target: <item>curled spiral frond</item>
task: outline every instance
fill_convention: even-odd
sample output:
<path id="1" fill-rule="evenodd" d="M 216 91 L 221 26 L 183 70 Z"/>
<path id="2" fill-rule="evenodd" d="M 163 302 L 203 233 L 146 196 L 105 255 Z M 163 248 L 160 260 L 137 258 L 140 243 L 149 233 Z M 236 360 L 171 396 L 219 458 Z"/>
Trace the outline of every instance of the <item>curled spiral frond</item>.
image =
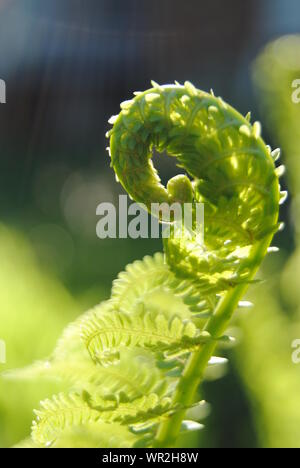
<path id="1" fill-rule="evenodd" d="M 152 89 L 135 95 L 134 99 L 121 104 L 121 114 L 110 119 L 114 127 L 109 131 L 111 163 L 118 179 L 132 198 L 152 212 L 152 203 L 165 204 L 171 209 L 173 203 L 190 204 L 193 213 L 197 211 L 197 203 L 203 203 L 205 207 L 204 242 L 200 231 L 201 227 L 196 221 L 179 237 L 172 234 L 164 240 L 164 252 L 131 264 L 114 282 L 110 299 L 85 314 L 66 329 L 46 367 L 51 375 L 66 378 L 71 387 L 70 391 L 42 402 L 32 429 L 33 443 L 38 446 L 85 445 L 86 439 L 95 444 L 95 435 L 103 446 L 143 446 L 168 447 L 175 443 L 180 432 L 200 430 L 199 418 L 195 416 L 197 387 L 209 372 L 210 377 L 217 377 L 216 366 L 224 366 L 224 360 L 213 356 L 217 345 L 231 341 L 224 334 L 236 308 L 251 305 L 241 300 L 269 248 L 273 235 L 279 229 L 278 218 L 280 195 L 279 177 L 283 172 L 283 167 L 274 167 L 280 151 L 272 152 L 260 137 L 261 129 L 259 122 L 251 124 L 249 113 L 245 118 L 221 99 L 199 90 L 188 82 L 183 86 L 178 84 L 162 86 L 152 82 Z M 150 158 L 154 149 L 176 158 L 184 173 L 172 178 L 164 188 Z M 15 373 L 16 377 L 45 374 L 45 362 Z M 112 443 L 112 430 L 117 434 Z M 164 216 L 159 212 L 159 218 L 164 221 Z M 114 430 L 106 429 L 111 424 Z M 169 222 L 175 225 L 173 217 Z"/>
<path id="2" fill-rule="evenodd" d="M 282 174 L 282 167 L 275 169 L 274 161 L 275 156 L 261 138 L 260 122 L 250 123 L 249 114 L 245 118 L 220 98 L 197 89 L 188 81 L 184 86 L 178 84 L 162 86 L 153 83 L 153 88 L 138 94 L 131 100 L 121 104 L 121 113 L 109 119 L 114 127 L 109 131 L 111 163 L 120 182 L 133 199 L 145 205 L 151 210 L 151 203 L 200 202 L 205 203 L 205 243 L 188 242 L 186 238 L 165 240 L 165 251 L 168 264 L 179 277 L 197 280 L 206 291 L 218 294 L 247 279 L 249 271 L 247 262 L 241 267 L 242 259 L 249 258 L 249 250 L 258 242 L 278 231 L 278 206 L 280 197 L 278 177 Z M 154 148 L 160 153 L 165 152 L 171 157 L 175 157 L 185 173 L 170 180 L 165 188 L 162 184 L 150 158 Z"/>

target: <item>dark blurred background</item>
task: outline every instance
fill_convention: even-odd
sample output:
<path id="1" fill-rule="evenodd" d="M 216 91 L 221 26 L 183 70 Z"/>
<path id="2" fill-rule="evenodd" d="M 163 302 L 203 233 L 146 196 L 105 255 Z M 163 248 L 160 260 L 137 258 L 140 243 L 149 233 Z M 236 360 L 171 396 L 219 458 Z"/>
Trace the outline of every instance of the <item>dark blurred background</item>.
<path id="1" fill-rule="evenodd" d="M 110 283 L 128 262 L 161 249 L 160 241 L 100 240 L 96 237 L 96 207 L 100 202 L 116 200 L 121 188 L 116 182 L 105 150 L 109 116 L 119 112 L 119 103 L 129 98 L 133 91 L 148 89 L 151 78 L 160 83 L 190 80 L 199 88 L 206 90 L 212 89 L 244 113 L 252 109 L 255 118 L 259 118 L 250 78 L 250 64 L 267 41 L 280 35 L 300 31 L 300 2 L 296 0 L 42 0 L 0 0 L 0 78 L 7 82 L 7 103 L 0 106 L 0 221 L 22 233 L 33 250 L 40 269 L 51 273 L 79 304 L 79 312 L 109 296 Z M 210 400 L 214 400 L 214 412 L 208 424 L 206 445 L 221 446 L 257 445 L 256 439 L 242 386 L 233 370 L 218 385 L 218 394 L 230 395 L 224 408 L 224 401 L 217 396 L 214 384 L 209 388 Z M 174 169 L 168 161 L 156 161 L 164 181 Z"/>
<path id="2" fill-rule="evenodd" d="M 164 0 L 160 1 L 116 0 L 17 0 L 1 0 L 0 5 L 0 77 L 7 83 L 7 105 L 0 105 L 0 147 L 1 161 L 0 184 L 0 207 L 2 220 L 25 226 L 39 252 L 42 261 L 51 261 L 71 288 L 84 288 L 92 283 L 108 282 L 128 259 L 135 257 L 137 248 L 147 251 L 157 247 L 152 245 L 132 246 L 125 244 L 128 251 L 124 253 L 124 242 L 114 242 L 114 251 L 119 253 L 113 261 L 105 261 L 106 268 L 103 272 L 103 254 L 111 259 L 107 243 L 102 243 L 95 238 L 95 205 L 114 198 L 118 189 L 105 152 L 107 121 L 112 114 L 118 113 L 120 102 L 126 99 L 136 90 L 143 90 L 150 86 L 150 78 L 162 83 L 190 80 L 205 91 L 211 88 L 242 111 L 255 110 L 250 82 L 249 65 L 265 42 L 279 33 L 295 31 L 299 26 L 300 3 L 295 0 L 209 0 Z M 162 178 L 169 169 L 167 163 L 161 163 Z M 50 232 L 47 240 L 44 231 Z"/>

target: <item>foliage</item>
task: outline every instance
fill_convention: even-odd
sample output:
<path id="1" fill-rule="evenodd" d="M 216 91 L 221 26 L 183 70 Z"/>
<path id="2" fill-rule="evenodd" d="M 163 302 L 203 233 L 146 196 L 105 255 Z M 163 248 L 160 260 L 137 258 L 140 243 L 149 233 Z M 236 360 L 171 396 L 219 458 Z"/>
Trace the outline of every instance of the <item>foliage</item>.
<path id="1" fill-rule="evenodd" d="M 151 209 L 151 203 L 191 202 L 194 211 L 198 202 L 205 203 L 205 243 L 199 242 L 198 226 L 178 238 L 174 236 L 164 240 L 164 252 L 130 265 L 114 283 L 111 299 L 85 314 L 67 328 L 49 360 L 10 374 L 20 377 L 38 375 L 58 376 L 69 381 L 69 393 L 61 393 L 42 402 L 32 428 L 32 441 L 24 444 L 46 447 L 95 445 L 100 446 L 175 446 L 181 431 L 202 429 L 198 419 L 203 402 L 197 402 L 197 388 L 203 379 L 208 366 L 217 362 L 213 355 L 218 344 L 230 341 L 224 334 L 232 316 L 267 252 L 274 234 L 279 228 L 278 209 L 281 196 L 278 178 L 283 172 L 282 167 L 275 168 L 278 151 L 273 152 L 262 140 L 258 121 L 251 125 L 249 113 L 245 118 L 221 99 L 198 90 L 188 81 L 184 86 L 178 84 L 163 86 L 153 83 L 153 88 L 143 93 L 135 93 L 134 99 L 121 104 L 121 114 L 109 120 L 114 126 L 109 133 L 111 162 L 118 179 L 132 198 Z M 179 165 L 192 179 L 185 175 L 177 176 L 169 181 L 166 188 L 161 183 L 151 161 L 152 148 L 177 158 Z M 160 307 L 162 297 L 168 306 Z M 113 430 L 105 431 L 108 424 L 112 424 Z"/>

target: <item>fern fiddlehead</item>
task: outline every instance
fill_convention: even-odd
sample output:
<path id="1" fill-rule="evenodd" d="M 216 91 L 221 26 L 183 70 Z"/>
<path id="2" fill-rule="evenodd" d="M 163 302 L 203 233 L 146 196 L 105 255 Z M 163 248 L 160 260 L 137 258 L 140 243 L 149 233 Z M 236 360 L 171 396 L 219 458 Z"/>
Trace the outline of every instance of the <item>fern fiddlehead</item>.
<path id="1" fill-rule="evenodd" d="M 191 83 L 160 86 L 153 82 L 153 88 L 142 93 L 136 93 L 134 99 L 121 104 L 121 113 L 109 120 L 113 127 L 109 132 L 111 164 L 119 180 L 131 197 L 151 210 L 151 203 L 190 203 L 194 209 L 198 202 L 205 204 L 205 240 L 199 243 L 198 225 L 193 226 L 194 236 L 174 236 L 164 239 L 164 253 L 133 263 L 114 282 L 111 299 L 90 311 L 66 329 L 46 367 L 38 364 L 24 371 L 14 372 L 19 377 L 48 374 L 66 377 L 70 383 L 71 394 L 58 396 L 44 402 L 33 427 L 32 435 L 34 444 L 45 446 L 60 446 L 68 436 L 71 444 L 76 444 L 69 434 L 73 427 L 99 428 L 99 445 L 108 443 L 101 436 L 101 428 L 110 424 L 118 427 L 132 446 L 147 446 L 166 447 L 174 445 L 182 428 L 188 426 L 184 421 L 187 410 L 195 405 L 197 388 L 203 379 L 217 345 L 225 339 L 223 335 L 233 314 L 266 254 L 274 234 L 278 229 L 278 211 L 280 196 L 279 177 L 283 170 L 274 166 L 278 154 L 265 145 L 260 135 L 260 123 L 251 124 L 249 114 L 245 118 L 221 99 L 196 89 Z M 151 161 L 152 148 L 176 158 L 186 174 L 173 177 L 164 188 Z"/>
<path id="2" fill-rule="evenodd" d="M 274 169 L 274 160 L 276 156 L 264 143 L 260 135 L 260 123 L 250 124 L 249 115 L 245 118 L 219 98 L 196 89 L 192 84 L 163 86 L 153 83 L 153 88 L 122 104 L 119 116 L 112 118 L 113 128 L 109 133 L 112 164 L 119 180 L 133 198 L 149 207 L 152 202 L 167 202 L 192 200 L 205 202 L 205 246 L 185 245 L 184 241 L 170 238 L 165 241 L 166 260 L 171 270 L 179 277 L 191 280 L 206 296 L 221 294 L 221 298 L 204 328 L 213 338 L 219 338 L 226 328 L 233 313 L 266 253 L 274 234 L 278 228 L 278 207 L 280 198 L 278 178 L 283 168 Z M 192 403 L 199 382 L 216 346 L 216 340 L 203 345 L 202 349 L 190 355 L 176 390 L 173 402 L 187 406 Z M 151 154 L 154 146 L 158 152 L 166 151 L 168 155 L 177 158 L 180 166 L 193 178 L 192 185 L 187 176 L 175 177 L 164 188 L 151 162 Z M 157 445 L 168 445 L 176 440 L 184 413 L 183 409 L 160 425 L 156 440 Z"/>

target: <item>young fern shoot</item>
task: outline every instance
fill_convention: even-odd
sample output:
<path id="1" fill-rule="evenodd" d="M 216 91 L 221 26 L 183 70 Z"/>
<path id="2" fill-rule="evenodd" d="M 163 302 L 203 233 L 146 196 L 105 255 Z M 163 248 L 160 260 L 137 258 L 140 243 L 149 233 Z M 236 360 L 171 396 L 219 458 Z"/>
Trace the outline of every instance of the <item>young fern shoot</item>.
<path id="1" fill-rule="evenodd" d="M 274 234 L 280 227 L 278 216 L 280 197 L 279 177 L 283 167 L 276 168 L 274 160 L 278 156 L 262 141 L 260 123 L 251 124 L 249 116 L 244 117 L 220 98 L 198 90 L 190 83 L 161 86 L 153 82 L 152 88 L 121 104 L 121 113 L 110 120 L 114 127 L 109 131 L 111 164 L 118 179 L 131 197 L 151 210 L 151 203 L 191 203 L 194 209 L 197 203 L 205 203 L 205 241 L 199 244 L 196 224 L 193 235 L 171 236 L 164 240 L 164 252 L 129 265 L 114 283 L 111 298 L 80 318 L 65 331 L 47 365 L 38 363 L 28 369 L 15 372 L 15 376 L 49 375 L 62 377 L 70 383 L 70 393 L 59 395 L 42 403 L 33 426 L 32 439 L 37 446 L 86 446 L 88 440 L 92 447 L 97 439 L 97 446 L 174 447 L 182 430 L 201 427 L 186 420 L 190 408 L 202 404 L 197 402 L 197 390 L 213 357 L 217 345 L 225 339 L 224 334 L 232 317 L 268 250 Z M 176 158 L 184 174 L 171 179 L 164 188 L 151 161 L 153 148 Z"/>
<path id="2" fill-rule="evenodd" d="M 190 355 L 177 385 L 172 405 L 184 408 L 160 424 L 154 445 L 167 446 L 174 443 L 179 433 L 186 407 L 191 405 L 201 379 L 216 346 L 217 341 L 225 331 L 233 313 L 266 254 L 274 233 L 278 230 L 278 210 L 280 195 L 278 179 L 281 169 L 275 169 L 272 153 L 261 138 L 261 128 L 258 122 L 252 124 L 221 99 L 198 90 L 190 82 L 183 85 L 159 86 L 153 82 L 153 88 L 122 104 L 122 113 L 114 120 L 114 126 L 109 135 L 111 139 L 110 149 L 113 167 L 122 185 L 135 200 L 148 206 L 153 202 L 170 202 L 183 199 L 186 191 L 182 189 L 182 178 L 171 180 L 165 189 L 161 184 L 157 174 L 151 163 L 151 151 L 154 146 L 158 152 L 166 151 L 169 156 L 176 157 L 180 165 L 193 179 L 192 185 L 193 201 L 205 202 L 205 244 L 202 248 L 182 239 L 166 239 L 165 244 L 165 256 L 167 264 L 177 277 L 190 281 L 208 304 L 216 304 L 211 316 L 203 328 L 212 338 Z M 185 186 L 189 185 L 189 179 L 185 176 Z M 167 188 L 172 185 L 172 192 Z"/>

